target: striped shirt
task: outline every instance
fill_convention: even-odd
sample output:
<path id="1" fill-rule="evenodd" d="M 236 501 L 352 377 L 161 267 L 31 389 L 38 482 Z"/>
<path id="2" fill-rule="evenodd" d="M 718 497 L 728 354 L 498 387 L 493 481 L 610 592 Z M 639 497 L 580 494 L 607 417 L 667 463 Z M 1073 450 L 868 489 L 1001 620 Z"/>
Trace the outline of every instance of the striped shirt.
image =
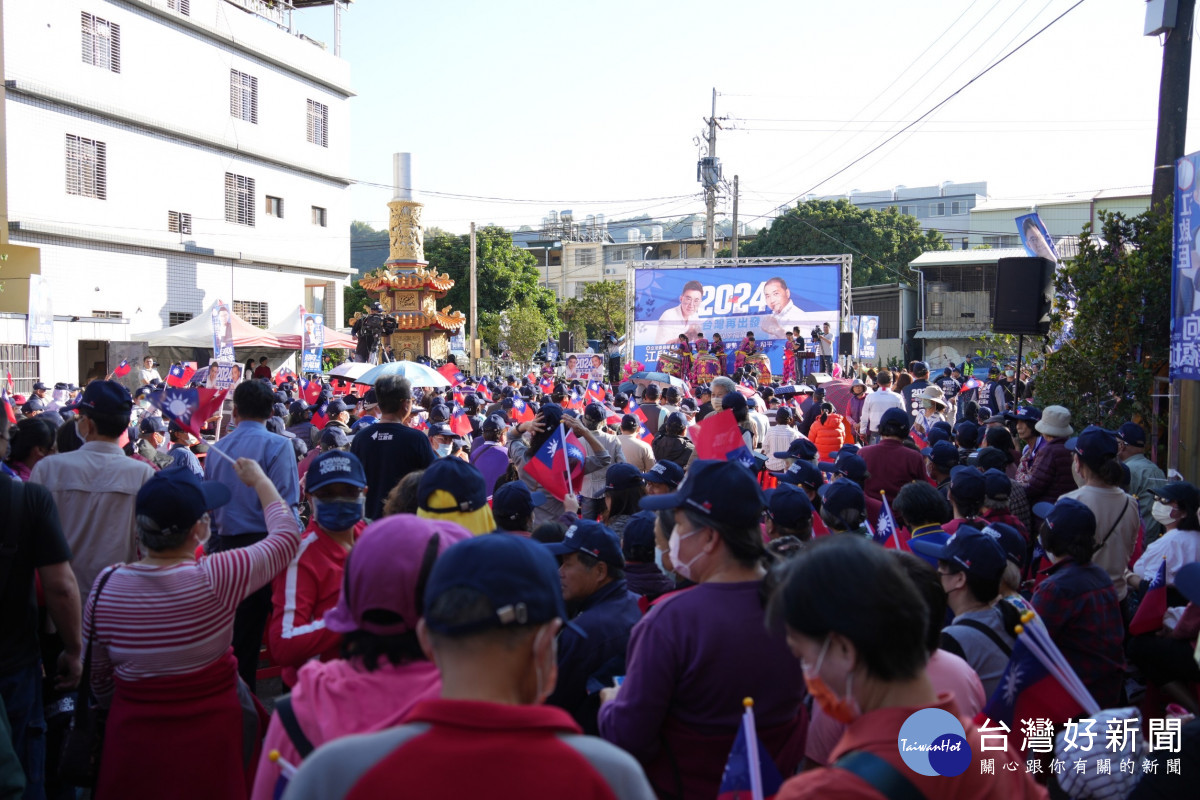
<path id="1" fill-rule="evenodd" d="M 116 570 L 104 587 L 98 608 L 93 590 L 84 608 L 84 638 L 93 642 L 91 684 L 97 698 L 107 705 L 113 695 L 115 678 L 129 681 L 195 672 L 219 659 L 231 646 L 235 610 L 242 599 L 263 586 L 284 569 L 298 550 L 301 532 L 289 507 L 280 501 L 265 508 L 268 537 L 249 547 L 225 551 L 189 562 L 163 567 L 134 563 L 107 568 L 103 574 Z"/>

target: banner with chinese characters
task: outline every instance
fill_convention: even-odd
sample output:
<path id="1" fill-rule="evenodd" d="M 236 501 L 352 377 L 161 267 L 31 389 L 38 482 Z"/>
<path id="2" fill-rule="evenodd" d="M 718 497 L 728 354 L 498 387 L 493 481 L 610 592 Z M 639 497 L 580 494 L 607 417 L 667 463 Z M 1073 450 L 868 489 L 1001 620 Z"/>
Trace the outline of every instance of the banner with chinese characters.
<path id="1" fill-rule="evenodd" d="M 218 300 L 213 306 L 211 318 L 212 322 L 214 359 L 221 362 L 230 363 L 235 362 L 234 347 L 234 336 L 232 328 L 232 316 L 228 305 Z"/>
<path id="2" fill-rule="evenodd" d="M 301 373 L 317 373 L 322 372 L 321 365 L 322 360 L 324 328 L 322 315 L 305 313 L 303 319 L 302 360 Z"/>
<path id="3" fill-rule="evenodd" d="M 857 340 L 858 344 L 858 358 L 862 360 L 877 358 L 876 348 L 879 319 L 878 315 L 864 315 L 859 317 L 858 334 Z"/>
<path id="4" fill-rule="evenodd" d="M 1200 214 L 1197 210 L 1200 199 L 1200 152 L 1182 157 L 1176 163 L 1176 185 L 1174 201 L 1174 242 L 1172 264 L 1170 378 L 1200 380 L 1200 297 L 1197 292 L 1200 287 L 1197 271 L 1200 266 L 1200 256 L 1197 252 L 1197 235 L 1200 231 Z"/>
<path id="5" fill-rule="evenodd" d="M 564 368 L 564 377 L 568 380 L 604 380 L 606 375 L 605 356 L 601 354 L 585 353 L 571 353 L 566 356 Z"/>

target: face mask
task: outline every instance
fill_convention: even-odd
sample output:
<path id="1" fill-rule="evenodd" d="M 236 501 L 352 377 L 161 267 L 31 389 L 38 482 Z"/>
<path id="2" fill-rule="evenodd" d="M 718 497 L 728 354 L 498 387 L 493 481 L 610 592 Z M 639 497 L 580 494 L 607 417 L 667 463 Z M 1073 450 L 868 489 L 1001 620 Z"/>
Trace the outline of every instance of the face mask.
<path id="1" fill-rule="evenodd" d="M 668 574 L 663 562 L 664 552 L 656 547 L 655 548 L 654 563 L 658 570 L 663 574 Z"/>
<path id="2" fill-rule="evenodd" d="M 704 555 L 703 550 L 687 562 L 680 562 L 679 551 L 682 540 L 695 535 L 699 530 L 692 531 L 680 537 L 677 528 L 671 534 L 668 543 L 668 553 L 674 566 L 675 573 L 685 579 L 691 579 L 691 565 Z"/>
<path id="3" fill-rule="evenodd" d="M 829 717 L 843 724 L 849 724 L 859 717 L 858 706 L 852 695 L 852 673 L 847 673 L 845 697 L 839 697 L 819 676 L 819 670 L 829 646 L 830 640 L 828 637 L 822 646 L 816 665 L 810 669 L 802 664 L 804 679 L 809 693 Z"/>
<path id="4" fill-rule="evenodd" d="M 1172 515 L 1173 510 L 1172 507 L 1156 500 L 1153 504 L 1152 509 L 1152 515 L 1155 520 L 1165 527 L 1175 522 L 1175 520 Z"/>
<path id="5" fill-rule="evenodd" d="M 443 458 L 450 455 L 452 447 L 450 444 L 440 444 L 436 449 L 437 454 L 439 458 Z"/>
<path id="6" fill-rule="evenodd" d="M 349 500 L 334 500 L 320 501 L 313 497 L 314 516 L 319 526 L 328 531 L 343 531 L 351 528 L 363 518 L 363 499 Z"/>
<path id="7" fill-rule="evenodd" d="M 78 420 L 75 427 L 75 436 L 82 446 L 87 443 L 87 440 L 81 432 Z"/>

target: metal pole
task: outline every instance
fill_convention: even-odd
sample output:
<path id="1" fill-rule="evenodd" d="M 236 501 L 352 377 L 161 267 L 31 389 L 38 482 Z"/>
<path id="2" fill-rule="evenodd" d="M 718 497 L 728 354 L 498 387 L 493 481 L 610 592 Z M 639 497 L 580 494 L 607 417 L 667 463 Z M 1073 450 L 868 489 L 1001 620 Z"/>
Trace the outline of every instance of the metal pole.
<path id="1" fill-rule="evenodd" d="M 6 142 L 6 97 L 4 80 L 0 80 L 0 246 L 6 246 L 9 242 Z M 6 78 L 7 72 L 4 68 L 3 27 L 3 0 L 0 0 L 0 72 L 4 72 L 0 78 Z"/>
<path id="2" fill-rule="evenodd" d="M 713 182 L 710 186 L 706 180 L 705 194 L 706 210 L 706 231 L 705 258 L 711 260 L 714 256 L 714 226 L 715 218 L 716 186 Z M 716 130 L 715 107 L 717 93 L 714 86 L 712 93 L 712 111 L 709 121 L 708 146 L 708 158 L 715 158 L 716 138 Z"/>
<path id="3" fill-rule="evenodd" d="M 334 5 L 335 30 L 334 47 L 334 55 L 340 58 L 341 52 L 341 0 L 335 0 Z"/>
<path id="4" fill-rule="evenodd" d="M 738 233 L 738 212 L 739 190 L 739 176 L 735 174 L 733 184 L 732 233 L 732 258 L 736 261 L 738 257 L 739 242 Z"/>
<path id="5" fill-rule="evenodd" d="M 477 375 L 476 364 L 477 330 L 477 266 L 476 243 L 476 224 L 471 221 L 470 228 L 470 323 L 469 359 L 472 376 Z"/>

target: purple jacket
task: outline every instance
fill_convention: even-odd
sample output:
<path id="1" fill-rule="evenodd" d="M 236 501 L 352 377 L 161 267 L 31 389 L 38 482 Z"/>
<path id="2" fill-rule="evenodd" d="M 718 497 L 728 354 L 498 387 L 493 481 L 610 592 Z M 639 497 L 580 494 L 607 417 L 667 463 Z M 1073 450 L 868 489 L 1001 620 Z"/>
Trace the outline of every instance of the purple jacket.
<path id="1" fill-rule="evenodd" d="M 1055 439 L 1044 444 L 1038 451 L 1033 462 L 1029 479 L 1025 486 L 1028 502 L 1031 507 L 1040 502 L 1055 502 L 1060 496 L 1077 488 L 1072 472 L 1072 456 L 1065 446 L 1065 439 Z"/>
<path id="2" fill-rule="evenodd" d="M 509 457 L 505 447 L 497 443 L 483 441 L 478 448 L 473 448 L 470 457 L 470 463 L 476 467 L 482 474 L 487 495 L 491 496 L 497 479 L 506 473 L 509 465 Z"/>

